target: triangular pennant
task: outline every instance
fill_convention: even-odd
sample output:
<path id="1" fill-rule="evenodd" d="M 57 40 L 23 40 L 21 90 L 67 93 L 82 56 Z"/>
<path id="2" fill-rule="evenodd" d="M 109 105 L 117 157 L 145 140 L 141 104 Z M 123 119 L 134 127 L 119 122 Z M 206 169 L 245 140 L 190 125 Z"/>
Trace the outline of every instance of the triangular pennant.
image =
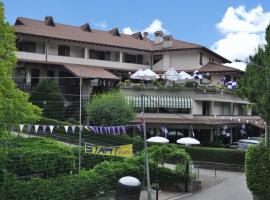
<path id="1" fill-rule="evenodd" d="M 113 125 L 112 129 L 114 136 L 116 133 L 116 127 L 114 126 Z"/>
<path id="2" fill-rule="evenodd" d="M 34 125 L 35 129 L 35 132 L 36 134 L 39 128 L 39 125 Z"/>
<path id="3" fill-rule="evenodd" d="M 71 126 L 73 134 L 75 132 L 76 126 Z"/>
<path id="4" fill-rule="evenodd" d="M 43 125 L 43 133 L 47 132 L 46 131 L 47 126 L 45 125 Z"/>
<path id="5" fill-rule="evenodd" d="M 108 134 L 110 135 L 111 133 L 111 127 L 107 127 Z"/>
<path id="6" fill-rule="evenodd" d="M 49 127 L 51 134 L 53 132 L 54 126 L 55 125 L 50 125 Z"/>
<path id="7" fill-rule="evenodd" d="M 30 123 L 27 128 L 27 132 L 30 133 L 32 126 Z"/>
<path id="8" fill-rule="evenodd" d="M 104 127 L 105 134 L 107 135 L 108 134 L 107 131 L 107 127 Z"/>
<path id="9" fill-rule="evenodd" d="M 64 126 L 65 131 L 67 134 L 69 126 Z"/>
<path id="10" fill-rule="evenodd" d="M 100 134 L 103 134 L 103 127 L 101 125 L 99 128 Z"/>
<path id="11" fill-rule="evenodd" d="M 119 126 L 117 126 L 116 129 L 117 129 L 117 133 L 120 135 L 121 134 L 121 130 Z"/>
<path id="12" fill-rule="evenodd" d="M 136 126 L 140 132 L 142 132 L 141 128 L 141 124 L 137 124 Z"/>
<path id="13" fill-rule="evenodd" d="M 126 134 L 126 130 L 125 126 L 121 126 L 121 128 L 123 132 L 123 134 Z"/>
<path id="14" fill-rule="evenodd" d="M 24 124 L 20 124 L 19 127 L 21 133 L 24 127 Z"/>

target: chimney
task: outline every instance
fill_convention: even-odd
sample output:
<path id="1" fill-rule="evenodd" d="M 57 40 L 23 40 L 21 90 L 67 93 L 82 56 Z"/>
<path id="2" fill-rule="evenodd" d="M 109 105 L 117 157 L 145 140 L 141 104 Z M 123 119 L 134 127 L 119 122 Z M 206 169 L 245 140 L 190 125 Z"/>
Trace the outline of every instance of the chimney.
<path id="1" fill-rule="evenodd" d="M 172 35 L 167 35 L 163 36 L 163 48 L 168 48 L 172 47 L 173 43 L 173 39 Z"/>
<path id="2" fill-rule="evenodd" d="M 158 44 L 163 42 L 163 37 L 162 39 L 163 33 L 162 31 L 157 31 L 153 34 L 155 34 L 155 38 L 154 43 L 157 44 Z"/>
<path id="3" fill-rule="evenodd" d="M 148 32 L 144 32 L 143 35 L 143 36 L 145 39 L 148 38 L 149 33 Z"/>
<path id="4" fill-rule="evenodd" d="M 45 19 L 45 24 L 48 26 L 55 26 L 55 24 L 52 16 L 46 16 Z"/>
<path id="5" fill-rule="evenodd" d="M 89 23 L 87 23 L 80 26 L 80 27 L 83 31 L 90 32 L 92 31 L 90 26 Z"/>

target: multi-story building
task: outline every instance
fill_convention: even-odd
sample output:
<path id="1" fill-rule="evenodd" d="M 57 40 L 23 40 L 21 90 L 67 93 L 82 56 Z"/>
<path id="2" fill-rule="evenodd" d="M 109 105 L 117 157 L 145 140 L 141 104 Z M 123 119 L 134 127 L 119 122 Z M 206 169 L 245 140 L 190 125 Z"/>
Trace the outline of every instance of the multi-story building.
<path id="1" fill-rule="evenodd" d="M 262 125 L 259 117 L 252 115 L 251 107 L 249 102 L 233 94 L 210 88 L 220 84 L 220 79 L 225 77 L 227 81 L 238 79 L 244 72 L 224 65 L 230 61 L 203 46 L 174 39 L 172 36 L 165 35 L 160 31 L 156 31 L 154 39 L 150 39 L 147 32 L 141 34 L 140 32 L 129 35 L 120 33 L 117 28 L 107 31 L 92 29 L 88 23 L 78 27 L 55 23 L 53 17 L 46 17 L 43 21 L 19 17 L 16 21 L 14 26 L 17 38 L 17 52 L 18 64 L 13 76 L 19 88 L 25 91 L 32 91 L 43 78 L 52 78 L 56 83 L 70 106 L 79 92 L 79 77 L 83 78 L 82 89 L 82 96 L 86 99 L 90 98 L 91 94 L 108 90 L 117 86 L 120 81 L 128 79 L 130 74 L 139 69 L 145 69 L 149 68 L 158 73 L 163 73 L 172 66 L 175 70 L 191 73 L 196 70 L 208 76 L 199 82 L 199 88 L 187 88 L 183 86 L 181 90 L 164 89 L 160 90 L 156 87 L 141 88 L 139 92 L 137 85 L 120 86 L 127 99 L 133 98 L 132 102 L 139 107 L 139 98 L 142 91 L 148 98 L 149 102 L 145 102 L 146 111 L 145 118 L 149 128 L 149 132 L 153 134 L 159 134 L 161 125 L 189 134 L 194 128 L 196 137 L 203 138 L 208 142 L 213 140 L 215 130 L 227 125 L 231 133 L 231 142 L 234 138 L 232 133 L 236 134 L 240 124 L 253 124 L 257 126 Z"/>

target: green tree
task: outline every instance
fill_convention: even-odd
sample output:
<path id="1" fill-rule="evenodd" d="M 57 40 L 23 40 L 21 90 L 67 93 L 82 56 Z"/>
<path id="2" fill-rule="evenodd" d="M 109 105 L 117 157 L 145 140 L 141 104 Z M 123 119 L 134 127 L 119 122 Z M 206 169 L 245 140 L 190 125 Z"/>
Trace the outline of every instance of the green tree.
<path id="1" fill-rule="evenodd" d="M 42 109 L 43 109 L 43 113 L 44 117 L 53 119 L 62 120 L 64 119 L 64 104 L 63 97 L 60 93 L 55 82 L 51 80 L 47 79 L 42 81 L 41 81 L 35 90 L 32 94 L 30 99 L 32 103 L 38 106 Z"/>
<path id="2" fill-rule="evenodd" d="M 17 89 L 15 84 L 12 78 L 12 74 L 13 70 L 16 66 L 17 61 L 15 53 L 16 49 L 15 42 L 16 39 L 13 28 L 6 22 L 4 15 L 4 6 L 0 1 L 0 78 L 0 128 L 2 129 L 7 126 L 2 126 L 5 124 L 10 125 L 14 123 L 24 123 L 33 122 L 39 119 L 40 113 L 41 115 L 41 110 L 37 107 L 28 102 L 29 96 L 25 93 Z"/>
<path id="3" fill-rule="evenodd" d="M 261 115 L 263 119 L 267 121 L 269 125 L 270 119 L 270 25 L 267 26 L 266 33 L 266 45 L 263 47 L 259 47 L 255 55 L 250 56 L 250 62 L 247 66 L 245 75 L 240 79 L 238 92 L 241 96 L 246 97 L 253 103 L 255 103 L 254 106 L 255 110 Z"/>
<path id="4" fill-rule="evenodd" d="M 134 119 L 134 110 L 133 106 L 128 104 L 125 100 L 124 96 L 121 95 L 120 92 L 111 92 L 109 93 L 103 94 L 93 97 L 88 104 L 86 109 L 90 123 L 97 125 L 105 125 L 109 126 L 114 125 L 124 125 Z"/>

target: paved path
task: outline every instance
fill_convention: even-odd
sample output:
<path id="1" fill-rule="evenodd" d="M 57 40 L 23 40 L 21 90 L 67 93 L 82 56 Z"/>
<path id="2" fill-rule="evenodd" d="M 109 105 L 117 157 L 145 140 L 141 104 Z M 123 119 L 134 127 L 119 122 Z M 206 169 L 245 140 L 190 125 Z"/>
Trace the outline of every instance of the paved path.
<path id="1" fill-rule="evenodd" d="M 200 169 L 200 178 L 202 182 L 203 187 L 201 191 L 196 192 L 186 197 L 177 198 L 180 200 L 252 200 L 252 196 L 247 188 L 245 178 L 245 174 L 240 172 L 217 171 L 217 178 L 214 177 L 214 172 L 215 171 L 211 170 Z"/>

